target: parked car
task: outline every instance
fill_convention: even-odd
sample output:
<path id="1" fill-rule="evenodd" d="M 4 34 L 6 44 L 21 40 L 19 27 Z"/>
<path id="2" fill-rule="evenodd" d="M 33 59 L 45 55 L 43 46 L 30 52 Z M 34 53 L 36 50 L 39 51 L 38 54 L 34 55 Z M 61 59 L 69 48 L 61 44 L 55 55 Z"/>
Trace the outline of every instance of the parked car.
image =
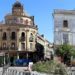
<path id="1" fill-rule="evenodd" d="M 33 62 L 29 59 L 16 59 L 15 64 L 17 66 L 28 66 L 29 62 Z"/>

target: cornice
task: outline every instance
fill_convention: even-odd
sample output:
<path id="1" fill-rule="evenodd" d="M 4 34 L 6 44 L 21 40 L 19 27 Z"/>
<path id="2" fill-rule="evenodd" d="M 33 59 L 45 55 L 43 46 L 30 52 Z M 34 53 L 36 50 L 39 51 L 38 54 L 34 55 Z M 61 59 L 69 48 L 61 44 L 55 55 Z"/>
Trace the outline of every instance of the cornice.
<path id="1" fill-rule="evenodd" d="M 54 12 L 54 14 L 64 14 L 75 15 L 75 10 L 67 10 L 55 9 Z"/>
<path id="2" fill-rule="evenodd" d="M 17 27 L 21 27 L 30 28 L 38 30 L 37 26 L 35 25 L 30 25 L 18 24 L 1 24 L 0 27 L 14 27 L 12 26 Z"/>

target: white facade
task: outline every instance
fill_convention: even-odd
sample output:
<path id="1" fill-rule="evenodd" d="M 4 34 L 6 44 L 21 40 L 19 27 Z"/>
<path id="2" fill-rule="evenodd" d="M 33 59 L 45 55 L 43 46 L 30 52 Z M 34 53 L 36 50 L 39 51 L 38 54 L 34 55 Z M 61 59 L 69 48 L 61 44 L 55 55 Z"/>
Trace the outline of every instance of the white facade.
<path id="1" fill-rule="evenodd" d="M 66 40 L 67 42 L 65 42 L 69 44 L 75 46 L 75 10 L 54 10 L 54 15 L 53 13 L 54 21 L 54 44 L 56 45 L 60 45 L 63 44 Z M 67 27 L 64 27 L 64 21 L 67 21 Z"/>

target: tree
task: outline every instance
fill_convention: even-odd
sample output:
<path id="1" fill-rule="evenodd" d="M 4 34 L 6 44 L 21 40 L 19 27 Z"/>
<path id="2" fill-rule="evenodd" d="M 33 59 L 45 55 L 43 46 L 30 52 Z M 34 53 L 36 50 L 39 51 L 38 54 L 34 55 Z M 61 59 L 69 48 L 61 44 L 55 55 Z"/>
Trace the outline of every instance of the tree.
<path id="1" fill-rule="evenodd" d="M 46 61 L 41 61 L 34 64 L 33 63 L 32 70 L 35 71 L 42 73 L 47 73 L 48 75 L 52 74 L 50 75 L 68 75 L 67 72 L 66 66 L 62 63 L 58 63 L 57 61 L 53 60 L 49 61 L 44 62 Z"/>
<path id="2" fill-rule="evenodd" d="M 63 44 L 63 45 L 58 46 L 55 51 L 55 52 L 57 56 L 61 56 L 62 60 L 63 58 L 64 63 L 66 63 L 66 64 L 70 63 L 71 56 L 75 56 L 75 52 L 74 47 L 70 46 L 72 45 L 67 44 Z"/>

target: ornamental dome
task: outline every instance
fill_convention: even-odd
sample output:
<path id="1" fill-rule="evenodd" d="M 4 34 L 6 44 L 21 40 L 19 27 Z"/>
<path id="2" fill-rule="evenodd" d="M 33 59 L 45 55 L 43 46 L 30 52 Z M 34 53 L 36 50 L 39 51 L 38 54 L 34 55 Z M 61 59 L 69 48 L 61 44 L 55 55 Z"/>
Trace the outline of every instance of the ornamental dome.
<path id="1" fill-rule="evenodd" d="M 23 7 L 20 2 L 16 1 L 18 2 L 14 3 L 13 7 L 18 8 L 19 6 L 19 8 Z"/>
<path id="2" fill-rule="evenodd" d="M 12 13 L 15 15 L 22 15 L 23 13 L 23 6 L 20 2 L 16 1 L 13 5 L 12 9 Z"/>

